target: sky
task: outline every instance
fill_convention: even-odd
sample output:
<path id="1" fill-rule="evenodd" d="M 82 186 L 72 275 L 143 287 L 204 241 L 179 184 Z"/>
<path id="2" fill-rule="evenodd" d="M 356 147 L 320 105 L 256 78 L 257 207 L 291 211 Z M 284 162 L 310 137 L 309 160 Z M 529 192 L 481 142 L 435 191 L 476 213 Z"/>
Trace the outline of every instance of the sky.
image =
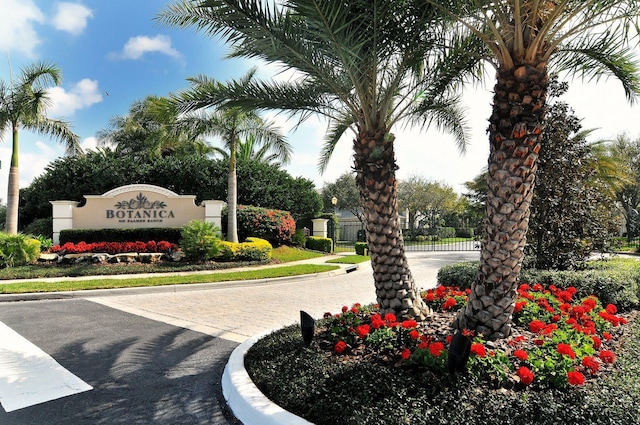
<path id="1" fill-rule="evenodd" d="M 170 2 L 166 0 L 84 0 L 80 1 L 30 0 L 0 0 L 0 79 L 7 82 L 25 66 L 40 61 L 58 64 L 63 74 L 63 84 L 50 90 L 52 105 L 47 116 L 70 122 L 84 149 L 95 149 L 97 132 L 108 127 L 110 118 L 127 113 L 131 104 L 149 95 L 163 96 L 188 87 L 187 77 L 203 74 L 223 82 L 241 76 L 256 63 L 224 59 L 228 50 L 220 41 L 188 29 L 169 28 L 155 21 L 154 17 Z M 401 127 L 392 129 L 396 136 L 397 177 L 401 180 L 413 175 L 447 184 L 460 193 L 464 192 L 464 183 L 476 177 L 486 165 L 488 155 L 487 122 L 491 109 L 493 71 L 489 70 L 486 86 L 466 86 L 463 95 L 471 137 L 465 154 L 460 154 L 452 136 L 433 129 L 425 131 Z M 568 102 L 582 120 L 584 128 L 596 129 L 591 139 L 611 138 L 625 132 L 635 139 L 640 131 L 640 106 L 630 106 L 619 83 L 612 79 L 586 82 L 571 80 L 569 93 L 560 100 Z M 327 124 L 312 118 L 293 132 L 294 123 L 279 115 L 273 117 L 281 126 L 294 150 L 292 162 L 284 168 L 293 176 L 310 179 L 321 188 L 352 168 L 352 133 L 347 134 L 336 148 L 324 174 L 318 172 L 317 164 Z M 42 174 L 49 163 L 64 155 L 63 145 L 48 137 L 21 130 L 20 135 L 20 187 L 27 187 L 34 178 Z M 0 134 L 0 203 L 6 203 L 7 183 L 11 150 L 11 134 Z M 270 67 L 260 66 L 261 73 Z"/>

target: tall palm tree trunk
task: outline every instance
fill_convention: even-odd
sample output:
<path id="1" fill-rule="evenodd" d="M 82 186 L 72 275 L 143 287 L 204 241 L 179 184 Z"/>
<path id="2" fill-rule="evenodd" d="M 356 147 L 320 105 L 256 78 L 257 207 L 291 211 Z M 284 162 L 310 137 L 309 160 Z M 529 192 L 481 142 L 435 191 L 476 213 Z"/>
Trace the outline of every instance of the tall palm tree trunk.
<path id="1" fill-rule="evenodd" d="M 356 182 L 359 189 L 364 218 L 366 234 L 373 271 L 377 300 L 382 312 L 391 312 L 402 318 L 413 318 L 423 321 L 429 314 L 429 310 L 422 300 L 413 278 L 406 258 L 398 211 L 395 172 L 397 168 L 394 153 L 392 135 L 381 130 L 375 133 L 360 132 L 354 143 L 356 178 Z"/>
<path id="2" fill-rule="evenodd" d="M 469 301 L 453 325 L 460 329 L 474 329 L 488 339 L 497 339 L 509 336 L 511 332 L 511 317 L 522 265 L 539 151 L 541 147 L 548 79 L 546 63 L 534 65 L 523 65 L 511 70 L 499 69 L 495 88 L 493 108 L 489 126 L 490 146 L 487 181 L 488 187 L 486 206 L 486 220 L 481 248 L 480 268 Z"/>
<path id="3" fill-rule="evenodd" d="M 12 151 L 8 182 L 8 193 L 6 219 L 6 226 L 5 231 L 10 234 L 18 234 L 18 217 L 19 195 L 19 178 L 18 155 L 18 150 L 19 146 L 18 141 L 18 125 L 14 123 L 12 131 Z"/>
<path id="4" fill-rule="evenodd" d="M 228 208 L 227 231 L 227 241 L 237 243 L 239 242 L 237 228 L 237 170 L 236 163 L 235 146 L 230 151 L 228 181 L 228 191 L 227 202 Z"/>

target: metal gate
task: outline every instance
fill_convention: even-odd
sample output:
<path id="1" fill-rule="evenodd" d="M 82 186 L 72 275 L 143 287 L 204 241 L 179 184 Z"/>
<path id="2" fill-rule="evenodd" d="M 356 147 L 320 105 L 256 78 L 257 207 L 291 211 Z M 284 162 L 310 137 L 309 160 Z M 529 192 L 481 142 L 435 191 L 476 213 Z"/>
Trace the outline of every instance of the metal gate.
<path id="1" fill-rule="evenodd" d="M 409 230 L 403 230 L 404 245 L 406 251 L 476 251 L 480 249 L 480 243 L 477 236 L 474 237 L 475 232 L 470 229 L 436 228 L 434 229 L 421 229 L 416 236 L 411 236 Z M 365 242 L 365 237 L 364 226 L 358 222 L 348 223 L 339 223 L 335 229 L 329 228 L 329 237 L 335 241 L 335 252 L 355 252 L 354 247 L 356 242 Z"/>

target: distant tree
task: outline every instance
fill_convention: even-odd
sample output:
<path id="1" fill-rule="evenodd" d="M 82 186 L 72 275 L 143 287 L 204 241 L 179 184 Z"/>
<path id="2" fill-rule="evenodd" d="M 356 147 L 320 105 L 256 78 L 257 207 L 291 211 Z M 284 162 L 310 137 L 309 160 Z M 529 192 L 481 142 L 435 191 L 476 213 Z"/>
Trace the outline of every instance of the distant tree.
<path id="1" fill-rule="evenodd" d="M 408 222 L 410 231 L 412 237 L 416 235 L 416 225 L 418 228 L 429 227 L 434 235 L 438 219 L 443 219 L 444 215 L 455 210 L 458 205 L 458 194 L 449 186 L 442 183 L 430 181 L 420 176 L 413 175 L 405 180 L 401 180 L 398 184 L 398 202 L 401 210 L 407 209 L 408 213 Z"/>
<path id="2" fill-rule="evenodd" d="M 475 177 L 472 181 L 465 182 L 464 185 L 467 191 L 462 196 L 468 200 L 467 206 L 465 210 L 469 218 L 470 225 L 474 227 L 481 233 L 481 227 L 485 216 L 487 192 L 487 170 L 485 166 L 482 172 Z"/>
<path id="3" fill-rule="evenodd" d="M 547 127 L 542 140 L 545 149 L 541 150 L 538 165 L 536 189 L 532 200 L 527 249 L 532 265 L 537 268 L 566 270 L 580 268 L 594 249 L 606 250 L 611 231 L 617 224 L 612 213 L 615 191 L 609 189 L 611 184 L 620 177 L 604 172 L 604 166 L 609 159 L 603 157 L 599 144 L 588 143 L 586 138 L 592 132 L 581 128 L 580 120 L 565 102 L 555 102 L 550 106 L 547 117 Z M 557 96 L 565 92 L 566 85 L 550 85 L 550 93 Z"/>
<path id="4" fill-rule="evenodd" d="M 344 210 L 352 213 L 362 224 L 363 220 L 363 211 L 360 202 L 359 192 L 356 184 L 355 175 L 351 172 L 345 172 L 332 183 L 325 183 L 321 192 L 324 208 L 324 212 L 334 212 L 334 207 L 331 199 L 335 197 L 337 202 L 335 206 L 335 210 Z"/>
<path id="5" fill-rule="evenodd" d="M 72 155 L 81 154 L 82 150 L 79 144 L 79 137 L 72 132 L 69 123 L 47 117 L 46 112 L 51 103 L 48 93 L 48 87 L 61 84 L 62 76 L 59 67 L 55 65 L 44 63 L 36 63 L 22 69 L 20 75 L 15 81 L 12 76 L 8 83 L 0 79 L 0 137 L 10 129 L 12 136 L 12 148 L 9 172 L 7 205 L 6 212 L 6 232 L 13 234 L 18 233 L 19 189 L 19 130 L 22 128 L 50 136 L 60 141 L 65 145 L 67 154 Z"/>
<path id="6" fill-rule="evenodd" d="M 20 192 L 24 202 L 21 206 L 21 216 L 25 225 L 41 218 L 50 218 L 52 213 L 51 200 L 70 200 L 84 202 L 84 195 L 99 195 L 122 185 L 141 183 L 157 185 L 181 194 L 196 195 L 196 202 L 206 199 L 224 199 L 226 192 L 228 165 L 225 160 L 214 160 L 198 154 L 180 157 L 172 156 L 141 160 L 128 156 L 124 156 L 106 148 L 99 151 L 89 151 L 85 156 L 60 158 L 49 164 L 41 175 L 35 178 L 29 186 Z M 322 202 L 313 182 L 303 178 L 295 178 L 276 166 L 255 161 L 238 162 L 238 201 L 242 204 L 289 211 L 296 220 L 317 215 L 321 210 Z"/>
<path id="7" fill-rule="evenodd" d="M 640 235 L 640 215 L 638 210 L 640 209 L 640 137 L 633 140 L 626 134 L 620 134 L 610 144 L 609 151 L 612 156 L 619 159 L 628 171 L 630 176 L 630 181 L 616 191 L 616 198 L 620 211 L 625 219 L 627 236 L 630 238 Z"/>

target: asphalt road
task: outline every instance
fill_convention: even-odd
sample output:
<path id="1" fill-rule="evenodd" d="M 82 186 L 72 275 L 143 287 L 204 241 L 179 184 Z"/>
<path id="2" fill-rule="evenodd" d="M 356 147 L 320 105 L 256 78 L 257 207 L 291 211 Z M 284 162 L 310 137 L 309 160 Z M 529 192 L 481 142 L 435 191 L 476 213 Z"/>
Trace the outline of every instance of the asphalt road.
<path id="1" fill-rule="evenodd" d="M 331 276 L 302 277 L 279 283 L 220 285 L 205 289 L 154 293 L 104 294 L 93 302 L 83 298 L 13 302 L 0 302 L 0 321 L 34 344 L 83 381 L 92 386 L 92 390 L 8 412 L 0 408 L 0 425 L 166 424 L 238 424 L 226 407 L 221 393 L 221 377 L 228 358 L 235 347 L 248 336 L 295 321 L 302 307 L 318 317 L 325 311 L 338 311 L 343 304 L 375 301 L 370 267 L 365 264 L 357 272 Z M 478 259 L 478 252 L 408 253 L 412 272 L 420 288 L 435 287 L 437 271 L 442 265 L 457 261 Z M 255 321 L 256 312 L 269 320 Z"/>
<path id="2" fill-rule="evenodd" d="M 6 425 L 149 424 L 225 424 L 236 423 L 227 419 L 220 384 L 223 369 L 227 359 L 237 343 L 136 316 L 81 299 L 71 300 L 51 300 L 14 303 L 0 303 L 0 320 L 46 352 L 64 367 L 94 388 L 92 390 L 7 413 L 0 407 L 0 424 Z"/>

